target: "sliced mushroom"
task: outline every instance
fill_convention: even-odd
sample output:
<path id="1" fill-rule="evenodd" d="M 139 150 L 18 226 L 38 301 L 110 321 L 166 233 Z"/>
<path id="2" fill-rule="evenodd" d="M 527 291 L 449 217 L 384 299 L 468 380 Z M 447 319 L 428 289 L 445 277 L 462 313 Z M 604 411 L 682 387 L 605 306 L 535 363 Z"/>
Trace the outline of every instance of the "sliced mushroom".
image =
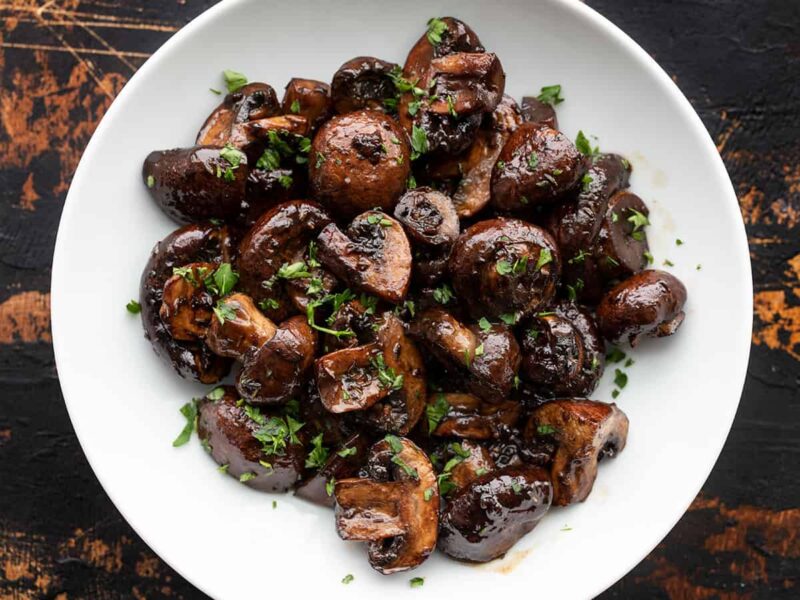
<path id="1" fill-rule="evenodd" d="M 471 562 L 486 562 L 502 556 L 522 537 L 533 529 L 549 509 L 554 494 L 547 472 L 537 467 L 519 465 L 493 471 L 479 477 L 468 486 L 456 493 L 446 506 L 441 516 L 440 534 L 438 548 L 453 558 Z"/>
<path id="2" fill-rule="evenodd" d="M 558 399 L 546 403 L 534 410 L 527 425 L 525 435 L 530 440 L 543 436 L 551 436 L 557 446 L 552 461 L 551 474 L 553 485 L 553 504 L 561 506 L 584 501 L 590 493 L 597 475 L 598 460 L 614 457 L 625 448 L 628 430 L 628 418 L 616 405 L 581 399 Z"/>
<path id="3" fill-rule="evenodd" d="M 223 319 L 216 318 L 212 319 L 206 338 L 206 344 L 215 354 L 236 359 L 242 361 L 246 355 L 260 348 L 275 335 L 277 328 L 274 323 L 263 315 L 255 305 L 250 297 L 240 293 L 235 293 L 226 297 L 223 302 L 228 311 Z"/>
<path id="4" fill-rule="evenodd" d="M 286 136 L 296 136 L 300 138 L 307 135 L 310 129 L 309 122 L 304 116 L 290 114 L 255 120 L 233 125 L 230 141 L 233 146 L 246 149 L 262 140 L 265 144 L 276 133 Z M 259 154 L 263 149 L 263 145 L 256 145 Z"/>
<path id="5" fill-rule="evenodd" d="M 368 441 L 363 433 L 355 433 L 342 442 L 339 448 L 332 452 L 323 466 L 313 475 L 298 485 L 295 491 L 295 495 L 317 504 L 333 508 L 335 504 L 333 492 L 335 482 L 340 480 L 357 476 L 360 469 L 367 461 Z"/>
<path id="6" fill-rule="evenodd" d="M 205 338 L 213 313 L 214 298 L 204 284 L 205 278 L 211 275 L 217 266 L 211 263 L 192 263 L 179 268 L 180 273 L 176 273 L 165 282 L 162 297 L 162 304 L 158 314 L 173 339 L 180 341 L 196 341 Z"/>
<path id="7" fill-rule="evenodd" d="M 519 347 L 513 335 L 506 326 L 492 325 L 487 331 L 475 325 L 466 327 L 443 309 L 430 308 L 420 312 L 411 323 L 410 334 L 416 339 L 447 369 L 455 373 L 470 373 L 463 384 L 471 391 L 486 401 L 496 403 L 508 397 L 512 389 L 521 358 Z"/>
<path id="8" fill-rule="evenodd" d="M 314 80 L 297 78 L 292 78 L 286 86 L 282 102 L 282 110 L 284 114 L 296 114 L 302 116 L 308 121 L 310 129 L 314 131 L 331 116 L 333 107 L 332 103 L 330 86 L 326 83 Z"/>
<path id="9" fill-rule="evenodd" d="M 368 542 L 368 553 L 370 565 L 382 574 L 390 574 L 418 567 L 435 548 L 438 532 L 439 497 L 435 473 L 426 454 L 408 439 L 392 437 L 375 444 L 370 451 L 366 478 L 344 479 L 336 482 L 334 494 L 336 501 L 335 515 L 337 532 L 342 539 Z"/>
<path id="10" fill-rule="evenodd" d="M 226 95 L 222 103 L 209 116 L 198 134 L 196 141 L 197 145 L 223 146 L 230 142 L 231 131 L 235 125 L 253 120 L 276 116 L 281 112 L 274 89 L 266 83 L 250 83 L 235 92 Z"/>
<path id="11" fill-rule="evenodd" d="M 444 25 L 438 42 L 434 44 L 427 34 L 423 34 L 409 52 L 403 71 L 404 77 L 411 81 L 416 81 L 422 78 L 434 58 L 443 57 L 453 53 L 468 52 L 482 53 L 486 51 L 475 32 L 463 22 L 453 17 L 444 17 L 438 20 Z"/>
<path id="12" fill-rule="evenodd" d="M 272 337 L 258 349 L 245 355 L 242 368 L 236 380 L 236 387 L 243 398 L 253 405 L 267 405 L 284 404 L 295 396 L 305 387 L 313 365 L 317 342 L 316 332 L 309 326 L 305 316 L 295 316 L 282 323 Z"/>
<path id="13" fill-rule="evenodd" d="M 319 250 L 319 260 L 334 274 L 358 289 L 393 303 L 400 303 L 405 297 L 410 283 L 412 259 L 410 245 L 401 224 L 381 211 L 369 211 L 356 217 L 343 233 L 333 222 L 323 229 L 317 239 Z"/>
<path id="14" fill-rule="evenodd" d="M 321 401 L 327 410 L 335 414 L 368 409 L 391 392 L 391 385 L 384 385 L 375 373 L 377 357 L 382 351 L 376 342 L 368 345 L 342 349 L 319 358 L 316 363 L 316 377 Z"/>
<path id="15" fill-rule="evenodd" d="M 405 193 L 400 199 L 394 211 L 395 218 L 402 223 L 412 240 L 426 247 L 435 247 L 450 246 L 457 239 L 459 232 L 459 219 L 451 199 L 442 193 L 426 187 L 418 187 Z"/>
<path id="16" fill-rule="evenodd" d="M 210 450 L 211 456 L 226 472 L 252 488 L 267 492 L 284 492 L 290 489 L 299 479 L 304 467 L 305 454 L 303 432 L 296 429 L 300 423 L 277 411 L 261 411 L 240 403 L 238 394 L 232 386 L 223 386 L 224 395 L 216 400 L 205 398 L 199 402 L 197 428 L 198 436 Z"/>
<path id="17" fill-rule="evenodd" d="M 542 101 L 535 97 L 528 97 L 522 97 L 521 112 L 522 119 L 526 122 L 540 124 L 555 130 L 559 129 L 556 113 L 553 105 Z"/>
<path id="18" fill-rule="evenodd" d="M 165 238 L 155 246 L 142 275 L 140 286 L 141 315 L 146 337 L 150 340 L 156 353 L 170 364 L 183 377 L 209 384 L 217 382 L 226 375 L 230 367 L 230 360 L 214 355 L 202 341 L 181 341 L 174 338 L 160 315 L 164 297 L 165 283 L 174 275 L 173 269 L 194 263 L 208 263 L 216 266 L 232 260 L 231 240 L 227 229 L 209 224 L 186 225 Z"/>
<path id="19" fill-rule="evenodd" d="M 206 146 L 198 146 L 190 148 L 151 152 L 144 162 L 142 176 L 151 196 L 163 212 L 178 223 L 195 222 L 208 219 L 229 219 L 238 214 L 245 195 L 248 172 L 246 155 L 230 147 L 226 148 Z"/>
<path id="20" fill-rule="evenodd" d="M 432 95 L 428 109 L 437 114 L 462 116 L 480 112 L 493 112 L 503 95 L 505 87 L 505 75 L 502 65 L 495 54 L 485 53 L 464 52 L 450 54 L 432 60 L 425 77 L 421 80 Z"/>
<path id="21" fill-rule="evenodd" d="M 334 74 L 331 86 L 331 93 L 335 109 L 338 114 L 350 113 L 361 109 L 386 110 L 385 100 L 395 98 L 396 92 L 392 75 L 394 71 L 399 70 L 399 65 L 373 57 L 361 56 L 350 60 L 343 64 Z"/>
<path id="22" fill-rule="evenodd" d="M 547 306 L 554 297 L 561 269 L 561 259 L 554 240 L 546 231 L 527 222 L 515 219 L 498 218 L 477 223 L 462 233 L 453 248 L 449 268 L 456 294 L 475 319 L 486 317 L 490 318 L 509 313 L 531 314 Z"/>
<path id="23" fill-rule="evenodd" d="M 440 495 L 444 496 L 466 487 L 476 479 L 495 469 L 495 464 L 489 452 L 482 446 L 477 443 L 467 440 L 447 444 L 442 450 L 436 453 L 441 457 L 441 462 L 444 466 L 444 471 L 439 476 Z"/>
<path id="24" fill-rule="evenodd" d="M 343 218 L 351 218 L 364 211 L 378 207 L 390 213 L 405 188 L 410 171 L 410 149 L 407 137 L 401 128 L 389 117 L 378 112 L 368 110 L 334 117 L 321 127 L 314 138 L 309 159 L 309 179 L 313 196 L 334 213 Z"/>
<path id="25" fill-rule="evenodd" d="M 571 303 L 558 304 L 553 310 L 536 316 L 528 323 L 521 341 L 523 359 L 521 372 L 526 380 L 556 397 L 589 395 L 595 388 L 604 370 L 604 346 L 592 317 L 587 311 Z"/>
<path id="26" fill-rule="evenodd" d="M 511 135 L 500 153 L 493 173 L 491 186 L 493 206 L 501 211 L 517 211 L 526 210 L 539 205 L 550 204 L 563 197 L 580 184 L 587 168 L 587 161 L 570 140 L 557 130 L 537 124 L 522 123 Z"/>
<path id="27" fill-rule="evenodd" d="M 308 252 L 309 244 L 330 221 L 328 214 L 316 203 L 299 200 L 281 204 L 264 213 L 241 241 L 239 259 L 237 264 L 240 276 L 239 289 L 254 299 L 270 318 L 277 319 L 286 318 L 288 311 L 285 282 L 304 281 L 307 287 L 309 278 L 305 275 L 308 264 L 304 262 Z M 301 268 L 288 269 L 294 265 Z"/>
<path id="28" fill-rule="evenodd" d="M 326 333 L 324 337 L 323 351 L 327 353 L 341 348 L 353 348 L 361 344 L 374 341 L 375 337 L 375 328 L 379 317 L 376 313 L 377 306 L 366 306 L 357 298 L 344 303 L 328 318 L 327 323 L 330 329 L 337 332 L 342 331 L 351 331 L 356 335 L 341 335 Z M 362 299 L 366 301 L 367 297 L 362 294 Z"/>
<path id="29" fill-rule="evenodd" d="M 661 337 L 672 335 L 684 320 L 685 314 L 683 309 L 687 296 L 686 288 L 681 281 L 669 273 L 658 270 L 644 270 L 621 282 L 605 294 L 597 309 L 598 325 L 600 331 L 605 338 L 614 343 L 620 343 L 627 340 L 632 346 L 636 346 L 642 336 Z"/>
<path id="30" fill-rule="evenodd" d="M 645 227 L 648 222 L 649 210 L 640 197 L 627 191 L 620 191 L 610 198 L 607 211 L 598 235 L 594 252 L 596 261 L 605 281 L 619 280 L 624 279 L 645 268 L 649 249 Z"/>
<path id="31" fill-rule="evenodd" d="M 501 433 L 517 423 L 521 410 L 520 403 L 508 400 L 497 403 L 484 402 L 475 395 L 463 393 L 436 393 L 429 397 L 426 408 L 426 428 L 433 436 L 461 438 L 473 440 L 487 440 L 500 437 Z"/>

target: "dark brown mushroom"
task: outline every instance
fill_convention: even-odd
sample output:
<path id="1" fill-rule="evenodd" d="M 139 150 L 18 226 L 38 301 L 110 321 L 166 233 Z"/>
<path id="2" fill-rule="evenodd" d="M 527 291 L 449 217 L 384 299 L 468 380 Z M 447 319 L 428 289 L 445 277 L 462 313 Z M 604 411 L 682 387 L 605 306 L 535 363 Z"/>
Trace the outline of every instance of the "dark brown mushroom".
<path id="1" fill-rule="evenodd" d="M 419 312 L 412 322 L 409 331 L 445 368 L 454 373 L 469 374 L 463 384 L 472 392 L 488 402 L 498 403 L 509 396 L 521 360 L 519 346 L 508 328 L 501 325 L 491 325 L 487 330 L 476 325 L 466 326 L 442 309 L 432 308 Z"/>
<path id="2" fill-rule="evenodd" d="M 403 76 L 410 81 L 418 81 L 423 77 L 433 59 L 446 56 L 453 53 L 470 52 L 481 53 L 486 52 L 477 35 L 468 25 L 458 19 L 451 17 L 445 17 L 436 20 L 442 24 L 441 33 L 438 34 L 438 40 L 434 43 L 437 37 L 430 38 L 427 33 L 422 35 L 409 52 L 403 70 Z"/>
<path id="3" fill-rule="evenodd" d="M 687 296 L 686 288 L 681 281 L 669 273 L 658 270 L 645 270 L 634 275 L 615 286 L 604 295 L 597 309 L 598 327 L 604 337 L 614 343 L 628 342 L 635 347 L 642 336 L 661 337 L 672 335 L 684 320 L 685 314 L 683 309 Z"/>
<path id="4" fill-rule="evenodd" d="M 521 106 L 520 113 L 521 111 L 522 120 L 526 122 L 539 124 L 555 130 L 559 130 L 558 122 L 555 110 L 552 104 L 544 102 L 535 97 L 526 96 L 522 98 Z"/>
<path id="5" fill-rule="evenodd" d="M 277 116 L 280 112 L 280 107 L 274 89 L 266 83 L 250 83 L 235 92 L 227 94 L 222 102 L 209 116 L 197 136 L 196 143 L 199 146 L 207 145 L 212 146 L 223 146 L 231 141 L 230 137 L 234 125 L 254 120 Z"/>
<path id="6" fill-rule="evenodd" d="M 263 150 L 263 146 L 276 134 L 290 138 L 295 135 L 298 139 L 307 135 L 310 130 L 309 121 L 302 115 L 289 114 L 250 121 L 233 126 L 230 139 L 230 143 L 235 146 L 252 152 L 254 147 L 258 154 Z"/>
<path id="7" fill-rule="evenodd" d="M 504 401 L 497 403 L 484 402 L 475 395 L 464 393 L 435 393 L 428 398 L 426 409 L 427 419 L 423 420 L 430 434 L 438 437 L 459 438 L 474 440 L 486 440 L 499 438 L 506 429 L 516 425 L 521 411 L 520 403 L 513 401 Z"/>
<path id="8" fill-rule="evenodd" d="M 590 493 L 597 475 L 598 461 L 604 458 L 612 458 L 625 448 L 629 423 L 627 417 L 616 405 L 582 399 L 557 399 L 543 404 L 533 411 L 526 427 L 525 436 L 529 441 L 541 436 L 549 437 L 555 442 L 556 450 L 552 458 L 551 475 L 553 486 L 553 504 L 561 506 L 584 501 Z"/>
<path id="9" fill-rule="evenodd" d="M 557 130 L 537 124 L 523 122 L 511 135 L 500 153 L 493 173 L 491 186 L 493 206 L 501 211 L 520 211 L 555 202 L 580 185 L 587 168 L 587 160 L 569 139 Z"/>
<path id="10" fill-rule="evenodd" d="M 449 268 L 456 295 L 475 319 L 497 317 L 503 314 L 529 315 L 546 307 L 554 297 L 561 269 L 560 255 L 553 239 L 546 231 L 527 222 L 515 219 L 498 218 L 479 222 L 462 233 L 453 248 Z"/>
<path id="11" fill-rule="evenodd" d="M 206 344 L 215 354 L 243 361 L 246 355 L 259 349 L 276 334 L 277 328 L 273 322 L 262 314 L 255 305 L 250 297 L 240 293 L 236 293 L 228 296 L 223 300 L 226 311 L 223 319 L 217 318 L 212 319 L 206 337 Z"/>
<path id="12" fill-rule="evenodd" d="M 550 311 L 534 316 L 526 326 L 521 342 L 523 358 L 521 372 L 524 379 L 547 393 L 557 397 L 588 395 L 595 389 L 605 367 L 604 346 L 592 317 L 589 312 L 571 303 L 564 302 L 559 304 Z"/>
<path id="13" fill-rule="evenodd" d="M 413 241 L 425 247 L 437 247 L 450 246 L 455 241 L 459 234 L 459 219 L 452 201 L 449 197 L 439 192 L 426 187 L 420 187 L 408 191 L 401 197 L 394 211 L 395 218 L 403 224 L 407 232 Z"/>
<path id="14" fill-rule="evenodd" d="M 314 131 L 331 116 L 333 107 L 332 103 L 330 86 L 326 83 L 314 80 L 297 78 L 292 78 L 286 86 L 282 102 L 282 110 L 284 114 L 296 114 L 302 116 L 308 121 L 310 129 Z"/>
<path id="15" fill-rule="evenodd" d="M 392 389 L 391 384 L 383 385 L 376 373 L 376 362 L 381 350 L 377 342 L 366 345 L 342 349 L 325 355 L 316 360 L 316 378 L 321 400 L 326 409 L 335 414 L 367 409 L 391 393 Z"/>
<path id="16" fill-rule="evenodd" d="M 201 341 L 181 341 L 174 338 L 162 319 L 160 313 L 164 299 L 163 295 L 166 282 L 174 275 L 174 269 L 193 263 L 208 263 L 217 266 L 223 263 L 230 263 L 233 256 L 228 229 L 209 224 L 186 225 L 165 238 L 155 246 L 141 276 L 140 291 L 141 315 L 146 337 L 150 340 L 157 355 L 169 363 L 183 377 L 209 384 L 217 382 L 226 375 L 230 367 L 230 360 L 217 356 Z"/>
<path id="17" fill-rule="evenodd" d="M 431 112 L 442 115 L 464 116 L 478 112 L 493 112 L 503 95 L 505 88 L 505 75 L 502 65 L 495 54 L 489 53 L 460 52 L 433 59 L 425 76 L 421 80 L 421 87 L 428 89 L 431 96 L 428 107 Z"/>
<path id="18" fill-rule="evenodd" d="M 310 374 L 316 350 L 317 340 L 316 332 L 309 325 L 305 316 L 295 316 L 282 323 L 272 337 L 258 349 L 245 355 L 242 368 L 236 380 L 236 388 L 244 399 L 253 405 L 267 405 L 284 404 L 295 396 L 304 388 Z"/>
<path id="19" fill-rule="evenodd" d="M 441 249 L 422 249 L 415 251 L 412 267 L 412 282 L 418 286 L 430 288 L 436 286 L 447 276 L 447 272 L 451 249 L 450 247 L 445 247 Z"/>
<path id="20" fill-rule="evenodd" d="M 403 131 L 390 117 L 375 111 L 367 110 L 335 117 L 324 124 L 314 138 L 309 159 L 309 177 L 312 195 L 336 215 L 346 219 L 368 210 L 378 207 L 390 213 L 405 188 L 410 171 L 410 149 L 407 137 Z"/>
<path id="21" fill-rule="evenodd" d="M 410 283 L 412 259 L 410 244 L 400 223 L 378 210 L 364 213 L 356 217 L 343 233 L 336 224 L 332 223 L 325 227 L 318 236 L 319 258 L 322 264 L 338 277 L 358 289 L 393 303 L 400 303 L 405 297 Z"/>
<path id="22" fill-rule="evenodd" d="M 263 411 L 240 403 L 238 394 L 232 386 L 223 386 L 224 393 L 221 398 L 213 400 L 207 397 L 199 402 L 198 410 L 197 431 L 199 437 L 210 451 L 212 457 L 227 473 L 252 488 L 267 492 L 284 492 L 290 489 L 299 479 L 303 471 L 305 456 L 303 432 L 298 429 L 302 424 L 276 410 Z"/>
<path id="23" fill-rule="evenodd" d="M 619 280 L 624 279 L 645 268 L 647 264 L 647 256 L 649 249 L 645 227 L 649 224 L 648 218 L 649 210 L 640 197 L 627 191 L 620 191 L 611 197 L 596 242 L 594 257 L 605 281 Z"/>
<path id="24" fill-rule="evenodd" d="M 441 496 L 446 496 L 455 491 L 465 488 L 476 479 L 491 471 L 495 470 L 495 464 L 489 452 L 480 444 L 467 440 L 446 444 L 443 449 L 436 452 L 443 465 L 443 471 L 439 476 L 439 487 Z"/>
<path id="25" fill-rule="evenodd" d="M 476 479 L 468 486 L 456 493 L 446 506 L 441 516 L 440 533 L 438 548 L 451 557 L 468 562 L 486 562 L 504 555 L 519 539 L 532 530 L 546 513 L 551 505 L 553 490 L 547 473 L 542 468 L 519 465 L 489 472 Z"/>
<path id="26" fill-rule="evenodd" d="M 439 497 L 436 477 L 427 455 L 409 440 L 392 436 L 375 444 L 370 451 L 366 478 L 344 479 L 336 482 L 334 494 L 336 501 L 335 515 L 337 532 L 342 539 L 368 542 L 368 553 L 370 565 L 382 574 L 390 574 L 418 567 L 435 548 L 438 532 Z"/>
<path id="27" fill-rule="evenodd" d="M 383 111 L 387 109 L 385 101 L 394 98 L 396 94 L 393 73 L 399 70 L 399 65 L 373 57 L 361 56 L 350 60 L 343 64 L 335 73 L 331 85 L 331 93 L 335 110 L 339 115 L 363 109 L 367 109 Z"/>
<path id="28" fill-rule="evenodd" d="M 229 219 L 238 214 L 244 201 L 248 174 L 248 164 L 246 155 L 230 146 L 226 147 L 197 146 L 190 148 L 151 152 L 144 162 L 142 176 L 152 198 L 165 214 L 179 223 L 195 222 L 208 219 Z"/>
<path id="29" fill-rule="evenodd" d="M 299 484 L 295 491 L 295 495 L 317 504 L 333 508 L 335 504 L 333 493 L 335 482 L 340 480 L 357 476 L 360 469 L 367 461 L 368 442 L 366 436 L 361 433 L 355 433 L 344 440 L 336 450 L 330 453 L 329 457 L 325 463 L 316 473 Z"/>
<path id="30" fill-rule="evenodd" d="M 174 275 L 167 280 L 164 287 L 159 315 L 164 325 L 173 339 L 180 341 L 195 341 L 204 339 L 213 315 L 214 297 L 204 284 L 205 279 L 211 276 L 216 267 L 213 263 L 192 263 L 177 269 Z"/>

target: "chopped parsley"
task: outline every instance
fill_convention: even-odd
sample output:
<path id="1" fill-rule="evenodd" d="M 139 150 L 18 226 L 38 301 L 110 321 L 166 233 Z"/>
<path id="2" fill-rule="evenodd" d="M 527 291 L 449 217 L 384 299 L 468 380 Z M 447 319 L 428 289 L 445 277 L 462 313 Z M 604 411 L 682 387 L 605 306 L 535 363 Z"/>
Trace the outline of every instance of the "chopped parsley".
<path id="1" fill-rule="evenodd" d="M 239 477 L 239 481 L 243 483 L 245 483 L 253 479 L 257 476 L 255 473 L 251 472 L 245 472 Z"/>
<path id="2" fill-rule="evenodd" d="M 640 212 L 632 208 L 628 208 L 628 211 L 633 214 L 627 218 L 627 221 L 631 222 L 634 227 L 633 231 L 635 232 L 651 224 L 650 223 L 647 216 Z"/>
<path id="3" fill-rule="evenodd" d="M 296 99 L 291 103 L 290 110 L 292 113 L 297 114 L 299 113 L 301 109 L 299 99 Z"/>
<path id="4" fill-rule="evenodd" d="M 196 401 L 193 399 L 192 401 L 185 404 L 180 408 L 180 413 L 186 418 L 186 424 L 180 433 L 172 443 L 173 447 L 179 447 L 184 445 L 190 440 L 192 432 L 196 429 L 197 414 L 198 414 Z"/>
<path id="5" fill-rule="evenodd" d="M 554 85 L 542 87 L 540 93 L 537 98 L 540 102 L 554 106 L 564 101 L 564 99 L 561 95 L 562 87 L 558 84 Z"/>
<path id="6" fill-rule="evenodd" d="M 391 220 L 380 214 L 373 213 L 367 216 L 367 222 L 372 225 L 376 225 L 378 224 L 383 227 L 391 227 L 393 223 Z"/>
<path id="7" fill-rule="evenodd" d="M 234 93 L 246 85 L 247 85 L 248 81 L 247 77 L 242 73 L 227 69 L 223 71 L 223 75 L 227 88 L 230 93 Z"/>
<path id="8" fill-rule="evenodd" d="M 427 23 L 427 31 L 426 36 L 431 45 L 435 46 L 441 43 L 443 34 L 448 30 L 447 25 L 443 20 L 433 17 Z"/>
<path id="9" fill-rule="evenodd" d="M 348 574 L 340 581 L 345 585 L 349 584 L 354 580 L 354 576 L 352 574 Z"/>
<path id="10" fill-rule="evenodd" d="M 148 175 L 146 180 L 146 184 L 148 188 L 152 189 L 155 185 L 155 179 L 153 175 Z"/>
<path id="11" fill-rule="evenodd" d="M 504 313 L 498 316 L 499 319 L 508 325 L 511 326 L 515 325 L 519 317 L 520 316 L 516 313 Z"/>
<path id="12" fill-rule="evenodd" d="M 549 424 L 542 424 L 537 426 L 537 433 L 541 435 L 551 435 L 557 433 L 557 429 Z"/>
<path id="13" fill-rule="evenodd" d="M 382 351 L 376 355 L 371 361 L 372 366 L 376 369 L 379 383 L 383 388 L 393 391 L 401 389 L 404 383 L 404 376 L 401 374 L 396 374 L 394 370 L 386 365 Z"/>
<path id="14" fill-rule="evenodd" d="M 680 239 L 679 238 L 675 240 L 676 245 L 679 246 L 683 245 L 685 243 Z"/>
<path id="15" fill-rule="evenodd" d="M 580 152 L 586 156 L 593 158 L 599 155 L 600 152 L 598 146 L 593 147 L 585 134 L 584 134 L 582 130 L 578 132 L 575 142 L 575 146 Z"/>
<path id="16" fill-rule="evenodd" d="M 484 353 L 484 344 L 482 343 L 476 347 L 474 351 L 474 357 L 479 357 L 483 355 Z"/>
<path id="17" fill-rule="evenodd" d="M 444 305 L 449 303 L 455 296 L 452 289 L 447 284 L 443 284 L 441 287 L 434 289 L 433 293 L 433 297 L 435 301 L 439 303 Z"/>
<path id="18" fill-rule="evenodd" d="M 326 483 L 325 489 L 326 489 L 327 496 L 332 496 L 334 492 L 335 488 L 336 479 L 332 476 Z"/>
<path id="19" fill-rule="evenodd" d="M 614 383 L 618 388 L 622 389 L 626 386 L 628 381 L 628 377 L 626 373 L 625 373 L 619 369 L 615 369 L 615 374 Z"/>
<path id="20" fill-rule="evenodd" d="M 547 248 L 542 248 L 539 254 L 535 267 L 534 271 L 539 271 L 543 266 L 553 261 L 552 252 Z"/>
<path id="21" fill-rule="evenodd" d="M 281 266 L 277 273 L 277 277 L 280 278 L 289 280 L 294 279 L 309 278 L 311 275 L 305 262 L 300 261 L 291 264 L 285 263 Z"/>
<path id="22" fill-rule="evenodd" d="M 644 253 L 643 251 L 643 257 L 646 259 L 647 263 L 652 265 L 654 263 L 654 259 L 653 255 L 649 251 L 645 251 Z"/>
<path id="23" fill-rule="evenodd" d="M 418 587 L 422 587 L 424 583 L 424 578 L 420 577 L 413 577 L 415 578 L 410 579 L 410 587 L 414 588 Z"/>
<path id="24" fill-rule="evenodd" d="M 537 166 L 539 162 L 539 158 L 537 153 L 535 152 L 531 152 L 527 162 L 528 166 L 531 170 L 534 170 Z"/>
<path id="25" fill-rule="evenodd" d="M 428 429 L 429 433 L 432 433 L 438 426 L 441 421 L 448 413 L 450 406 L 443 393 L 439 393 L 436 397 L 435 401 L 426 405 L 426 413 Z"/>
<path id="26" fill-rule="evenodd" d="M 233 270 L 230 263 L 222 263 L 210 276 L 206 276 L 203 281 L 206 288 L 211 292 L 219 296 L 223 297 L 227 295 L 231 292 L 238 282 L 239 278 L 238 274 Z"/>
<path id="27" fill-rule="evenodd" d="M 570 264 L 579 264 L 584 262 L 586 257 L 590 254 L 582 249 L 580 249 L 573 258 L 569 259 L 568 262 Z"/>
<path id="28" fill-rule="evenodd" d="M 344 449 L 338 450 L 336 454 L 340 457 L 345 458 L 350 457 L 348 456 L 353 456 L 357 453 L 357 449 L 354 447 L 345 447 Z"/>
<path id="29" fill-rule="evenodd" d="M 220 387 L 215 388 L 206 395 L 206 398 L 215 402 L 219 400 L 224 396 L 225 392 L 224 388 Z"/>
<path id="30" fill-rule="evenodd" d="M 626 354 L 623 351 L 616 347 L 612 347 L 610 351 L 606 354 L 606 360 L 610 363 L 618 363 L 622 361 L 626 358 Z"/>
<path id="31" fill-rule="evenodd" d="M 220 323 L 223 324 L 227 321 L 231 321 L 236 319 L 237 313 L 235 309 L 230 305 L 220 300 L 213 309 L 214 314 L 216 315 Z"/>
<path id="32" fill-rule="evenodd" d="M 263 300 L 258 303 L 259 308 L 263 310 L 276 310 L 280 308 L 280 302 L 272 298 L 268 298 Z"/>
<path id="33" fill-rule="evenodd" d="M 410 477 L 414 479 L 419 479 L 419 475 L 416 469 L 410 466 L 401 459 L 399 455 L 403 451 L 403 446 L 401 440 L 397 436 L 389 434 L 384 439 L 388 444 L 393 454 L 391 462 L 398 466 Z"/>
<path id="34" fill-rule="evenodd" d="M 487 332 L 492 328 L 492 324 L 485 318 L 487 317 L 483 317 L 479 320 L 478 324 L 481 330 L 485 332 Z"/>
<path id="35" fill-rule="evenodd" d="M 411 144 L 412 148 L 411 159 L 412 161 L 417 159 L 422 155 L 428 152 L 429 149 L 427 135 L 423 129 L 414 124 L 412 127 Z"/>
<path id="36" fill-rule="evenodd" d="M 668 259 L 666 259 L 663 261 L 663 265 L 666 266 L 671 267 L 675 266 L 673 262 Z"/>
<path id="37" fill-rule="evenodd" d="M 141 305 L 138 301 L 134 300 L 130 300 L 126 305 L 127 311 L 132 314 L 137 314 L 141 312 Z"/>
<path id="38" fill-rule="evenodd" d="M 312 448 L 306 459 L 305 464 L 306 468 L 322 468 L 328 459 L 329 451 L 322 445 L 323 437 L 323 433 L 320 433 L 311 440 Z"/>
<path id="39" fill-rule="evenodd" d="M 300 441 L 296 434 L 305 424 L 298 421 L 289 415 L 283 417 L 274 416 L 269 418 L 264 417 L 263 423 L 257 423 L 261 425 L 259 429 L 252 433 L 253 437 L 262 443 L 262 450 L 265 454 L 276 455 L 282 455 L 287 447 L 287 442 L 298 445 Z"/>

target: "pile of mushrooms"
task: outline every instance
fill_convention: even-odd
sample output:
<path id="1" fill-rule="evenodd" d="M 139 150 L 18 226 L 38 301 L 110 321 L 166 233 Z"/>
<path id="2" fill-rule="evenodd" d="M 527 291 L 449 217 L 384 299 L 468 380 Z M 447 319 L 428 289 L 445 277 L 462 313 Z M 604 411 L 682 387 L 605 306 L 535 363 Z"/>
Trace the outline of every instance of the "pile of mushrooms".
<path id="1" fill-rule="evenodd" d="M 554 507 L 585 501 L 591 492 L 601 459 L 615 456 L 625 447 L 629 420 L 618 406 L 589 399 L 604 371 L 606 343 L 637 345 L 643 338 L 673 335 L 684 319 L 685 286 L 671 274 L 648 268 L 648 206 L 628 189 L 631 164 L 619 155 L 601 153 L 581 134 L 575 143 L 559 130 L 554 107 L 561 99 L 556 85 L 518 104 L 506 94 L 502 63 L 463 21 L 433 18 L 402 66 L 373 57 L 358 57 L 344 63 L 328 83 L 298 78 L 290 80 L 281 103 L 271 85 L 229 77 L 229 93 L 204 123 L 193 147 L 153 152 L 144 161 L 143 180 L 155 204 L 182 226 L 157 244 L 142 276 L 140 300 L 145 331 L 157 354 L 185 378 L 216 386 L 185 413 L 220 470 L 262 492 L 287 492 L 335 509 L 335 527 L 342 539 L 366 543 L 369 563 L 385 575 L 418 567 L 436 548 L 459 561 L 485 562 L 503 555 Z"/>

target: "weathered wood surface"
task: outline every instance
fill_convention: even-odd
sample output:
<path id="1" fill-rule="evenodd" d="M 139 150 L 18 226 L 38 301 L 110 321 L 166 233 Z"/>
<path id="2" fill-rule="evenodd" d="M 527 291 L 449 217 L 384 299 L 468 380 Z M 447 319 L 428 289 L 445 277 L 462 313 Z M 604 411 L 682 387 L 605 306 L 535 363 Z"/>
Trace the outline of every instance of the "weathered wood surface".
<path id="1" fill-rule="evenodd" d="M 96 125 L 127 79 L 174 31 L 214 2 L 210 0 L 150 0 L 142 3 L 117 0 L 12 0 L 0 4 L 0 405 L 0 599 L 59 598 L 196 598 L 202 595 L 158 559 L 130 529 L 102 491 L 83 456 L 67 416 L 55 372 L 49 328 L 49 283 L 51 258 L 58 220 L 72 173 Z M 797 467 L 800 456 L 800 121 L 800 3 L 694 0 L 643 3 L 636 0 L 590 0 L 590 4 L 612 19 L 654 55 L 687 94 L 717 142 L 738 191 L 751 246 L 755 284 L 755 323 L 751 361 L 741 409 L 719 463 L 692 507 L 668 537 L 644 562 L 603 596 L 609 598 L 640 598 L 745 600 L 800 597 L 800 480 Z"/>

